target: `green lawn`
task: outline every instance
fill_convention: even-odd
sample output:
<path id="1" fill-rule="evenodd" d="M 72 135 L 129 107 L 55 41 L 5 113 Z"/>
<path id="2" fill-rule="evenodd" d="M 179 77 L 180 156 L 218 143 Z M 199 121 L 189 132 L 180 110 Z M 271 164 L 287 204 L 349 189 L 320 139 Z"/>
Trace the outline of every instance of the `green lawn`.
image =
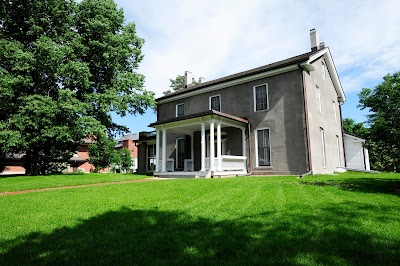
<path id="1" fill-rule="evenodd" d="M 148 176 L 135 174 L 126 174 L 100 173 L 92 173 L 88 174 L 72 174 L 50 175 L 37 177 L 27 176 L 16 176 L 12 177 L 8 176 L 0 176 L 0 192 L 4 192 L 34 189 L 68 186 L 80 185 L 98 183 L 121 181 L 140 179 L 148 178 Z"/>
<path id="2" fill-rule="evenodd" d="M 400 256 L 400 174 L 370 174 L 346 173 L 339 176 L 308 176 L 302 179 L 294 177 L 249 177 L 218 179 L 185 179 L 88 187 L 6 196 L 0 196 L 0 265 L 42 264 L 81 265 L 93 264 L 146 265 L 214 265 L 227 264 L 243 265 L 254 264 L 309 265 L 398 265 Z"/>

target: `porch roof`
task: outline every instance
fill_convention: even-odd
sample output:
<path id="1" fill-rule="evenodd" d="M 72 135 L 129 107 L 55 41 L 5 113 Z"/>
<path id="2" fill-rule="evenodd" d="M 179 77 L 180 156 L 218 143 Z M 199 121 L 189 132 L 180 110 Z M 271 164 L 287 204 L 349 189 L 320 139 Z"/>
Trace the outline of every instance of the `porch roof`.
<path id="1" fill-rule="evenodd" d="M 239 122 L 244 124 L 248 124 L 249 122 L 246 118 L 242 118 L 221 112 L 220 112 L 213 110 L 209 110 L 207 111 L 201 112 L 193 114 L 177 117 L 170 119 L 158 122 L 152 123 L 148 126 L 150 127 L 154 127 L 160 125 L 181 121 L 208 116 L 213 115 L 228 119 L 234 121 Z"/>

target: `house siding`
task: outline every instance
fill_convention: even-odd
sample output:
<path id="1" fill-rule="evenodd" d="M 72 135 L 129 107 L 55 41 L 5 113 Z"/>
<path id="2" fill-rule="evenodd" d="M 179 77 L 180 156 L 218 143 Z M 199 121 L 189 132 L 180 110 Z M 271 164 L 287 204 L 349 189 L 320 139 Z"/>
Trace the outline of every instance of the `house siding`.
<path id="1" fill-rule="evenodd" d="M 249 120 L 250 130 L 247 134 L 247 145 L 251 152 L 248 163 L 252 166 L 248 169 L 254 174 L 299 174 L 307 171 L 307 153 L 305 141 L 305 121 L 303 95 L 302 94 L 303 89 L 301 80 L 303 71 L 299 70 L 289 72 L 210 92 L 158 105 L 158 122 L 162 122 L 175 117 L 175 108 L 177 104 L 185 103 L 185 115 L 193 114 L 205 111 L 209 109 L 209 97 L 217 94 L 221 95 L 221 112 L 240 117 L 245 117 Z M 271 150 L 272 148 L 271 156 L 272 166 L 265 168 L 256 168 L 256 160 L 254 131 L 258 128 L 270 128 Z M 253 91 L 253 86 L 268 83 L 269 110 L 264 111 L 254 112 Z M 231 155 L 241 155 L 241 142 L 240 129 L 237 134 L 228 134 L 227 150 L 231 150 Z M 168 133 L 167 156 L 171 158 L 174 151 L 172 146 L 176 142 L 171 142 L 171 139 L 178 137 Z M 195 169 L 199 168 L 197 161 L 199 161 L 199 155 L 197 151 L 195 154 Z M 199 142 L 199 133 L 195 131 L 195 145 Z M 237 139 L 229 140 L 230 136 Z M 195 146 L 195 151 L 200 150 Z"/>
<path id="2" fill-rule="evenodd" d="M 339 136 L 340 164 L 343 168 L 345 166 L 344 157 L 341 121 L 341 114 L 337 94 L 331 79 L 329 71 L 326 69 L 326 80 L 323 80 L 322 75 L 322 67 L 323 56 L 312 64 L 315 70 L 309 73 L 305 72 L 304 77 L 306 90 L 308 118 L 308 125 L 310 137 L 310 153 L 312 164 L 312 170 L 314 174 L 325 174 L 334 172 L 338 165 L 337 141 L 335 136 Z M 324 167 L 322 164 L 320 128 L 324 129 L 326 164 Z M 316 86 L 320 89 L 321 112 L 318 111 L 317 103 Z M 335 122 L 332 101 L 337 102 L 336 106 L 337 122 Z"/>

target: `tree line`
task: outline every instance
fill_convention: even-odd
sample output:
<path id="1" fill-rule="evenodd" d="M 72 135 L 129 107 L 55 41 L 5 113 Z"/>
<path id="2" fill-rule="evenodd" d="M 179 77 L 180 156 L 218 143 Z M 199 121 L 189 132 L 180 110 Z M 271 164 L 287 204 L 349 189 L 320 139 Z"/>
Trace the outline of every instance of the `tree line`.
<path id="1" fill-rule="evenodd" d="M 400 71 L 392 75 L 388 74 L 383 78 L 383 82 L 373 89 L 365 88 L 358 94 L 359 98 L 359 103 L 358 107 L 362 109 L 367 109 L 369 112 L 366 123 L 357 123 L 352 119 L 348 118 L 343 120 L 343 128 L 346 133 L 366 139 L 365 147 L 369 149 L 370 160 L 372 169 L 383 171 L 391 171 L 400 172 Z"/>

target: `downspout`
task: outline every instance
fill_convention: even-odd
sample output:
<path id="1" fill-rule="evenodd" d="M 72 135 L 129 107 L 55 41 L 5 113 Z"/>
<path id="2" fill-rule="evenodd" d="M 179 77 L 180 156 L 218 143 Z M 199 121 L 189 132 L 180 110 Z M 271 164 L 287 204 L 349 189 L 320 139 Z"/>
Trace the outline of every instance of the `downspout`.
<path id="1" fill-rule="evenodd" d="M 343 124 L 342 113 L 341 104 L 339 104 L 340 117 L 341 125 L 342 141 L 343 154 L 344 160 L 344 167 L 347 167 L 346 152 L 345 153 L 344 139 Z"/>
<path id="2" fill-rule="evenodd" d="M 308 115 L 306 91 L 305 76 L 304 78 L 305 72 L 305 71 L 303 67 L 299 64 L 299 68 L 302 69 L 301 81 L 303 86 L 303 96 L 304 104 L 305 122 L 306 126 L 305 130 L 306 136 L 307 141 L 306 142 L 307 153 L 308 167 L 308 172 L 304 173 L 299 176 L 300 178 L 307 175 L 311 175 L 312 173 L 312 164 L 310 150 L 310 141 L 309 130 Z"/>
<path id="3" fill-rule="evenodd" d="M 248 123 L 248 148 L 249 154 L 248 159 L 250 171 L 249 170 L 249 175 L 252 175 L 253 169 L 252 165 L 251 148 L 251 144 L 250 131 L 251 133 L 250 128 L 250 123 Z"/>

